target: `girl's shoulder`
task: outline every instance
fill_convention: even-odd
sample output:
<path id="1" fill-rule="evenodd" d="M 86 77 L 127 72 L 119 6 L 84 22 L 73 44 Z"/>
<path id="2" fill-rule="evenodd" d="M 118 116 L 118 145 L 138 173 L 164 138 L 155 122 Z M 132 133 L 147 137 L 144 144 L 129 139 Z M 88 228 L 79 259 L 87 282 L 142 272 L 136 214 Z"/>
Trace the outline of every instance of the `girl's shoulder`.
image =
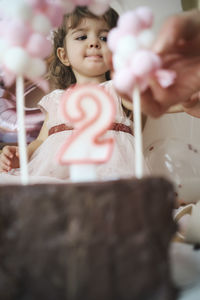
<path id="1" fill-rule="evenodd" d="M 117 101 L 121 102 L 121 98 L 116 91 L 115 86 L 114 88 L 113 80 L 108 80 L 110 81 L 106 81 L 100 84 L 101 87 L 105 88 L 106 91 Z"/>
<path id="2" fill-rule="evenodd" d="M 100 84 L 100 86 L 101 86 L 107 89 L 112 88 L 114 89 L 113 82 L 113 80 L 110 80 L 106 81 Z"/>
<path id="3" fill-rule="evenodd" d="M 47 111 L 48 111 L 49 107 L 49 106 L 53 106 L 58 104 L 62 95 L 64 92 L 64 90 L 58 89 L 52 91 L 51 92 L 43 97 L 41 97 L 43 98 L 39 101 L 38 106 L 41 108 Z"/>
<path id="4" fill-rule="evenodd" d="M 57 89 L 52 91 L 51 92 L 43 97 L 40 101 L 41 102 L 52 100 L 54 100 L 54 101 L 59 98 L 60 98 L 60 97 L 64 92 L 65 91 L 61 89 Z"/>

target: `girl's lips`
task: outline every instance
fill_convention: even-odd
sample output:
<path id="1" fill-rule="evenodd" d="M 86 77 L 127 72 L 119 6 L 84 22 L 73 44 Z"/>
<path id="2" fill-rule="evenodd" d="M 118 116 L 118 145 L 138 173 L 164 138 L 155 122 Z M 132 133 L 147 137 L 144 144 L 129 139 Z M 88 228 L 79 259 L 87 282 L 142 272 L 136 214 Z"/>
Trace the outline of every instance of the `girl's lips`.
<path id="1" fill-rule="evenodd" d="M 100 55 L 87 55 L 86 58 L 93 59 L 100 59 L 103 57 Z"/>

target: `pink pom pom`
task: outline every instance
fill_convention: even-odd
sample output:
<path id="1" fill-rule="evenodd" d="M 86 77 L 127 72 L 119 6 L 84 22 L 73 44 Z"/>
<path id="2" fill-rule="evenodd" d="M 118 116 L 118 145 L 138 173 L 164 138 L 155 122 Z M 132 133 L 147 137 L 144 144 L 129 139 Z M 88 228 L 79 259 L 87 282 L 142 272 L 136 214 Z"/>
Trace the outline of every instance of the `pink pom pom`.
<path id="1" fill-rule="evenodd" d="M 14 83 L 16 79 L 16 75 L 11 71 L 4 65 L 2 66 L 3 74 L 3 80 L 6 86 L 10 86 Z"/>
<path id="2" fill-rule="evenodd" d="M 143 76 L 142 78 L 137 78 L 137 84 L 139 88 L 140 91 L 143 92 L 147 89 L 149 84 L 149 79 L 147 75 L 147 77 Z"/>
<path id="3" fill-rule="evenodd" d="M 129 68 L 125 68 L 121 70 L 120 71 L 115 73 L 113 79 L 114 86 L 121 92 L 130 95 L 132 98 L 132 95 L 133 87 L 136 82 L 136 77 L 134 76 Z"/>
<path id="4" fill-rule="evenodd" d="M 141 50 L 137 52 L 136 52 L 131 62 L 131 66 L 132 70 L 136 76 L 143 76 L 148 74 L 151 75 L 151 73 L 160 68 L 161 66 L 161 60 L 159 56 L 154 53 L 150 51 L 145 50 Z"/>
<path id="5" fill-rule="evenodd" d="M 143 28 L 140 18 L 138 16 L 135 11 L 128 11 L 121 16 L 118 21 L 118 26 L 122 32 L 123 31 L 125 33 L 130 33 L 136 35 L 140 32 Z"/>
<path id="6" fill-rule="evenodd" d="M 42 35 L 38 33 L 33 33 L 35 34 L 32 34 L 26 46 L 26 49 L 32 57 L 33 56 L 41 58 L 45 58 L 46 57 L 51 53 L 52 45 L 50 41 L 48 40 Z"/>
<path id="7" fill-rule="evenodd" d="M 149 7 L 143 6 L 142 7 L 138 7 L 135 12 L 136 12 L 136 13 L 140 20 L 143 26 L 143 29 L 152 27 L 153 21 L 153 15 L 152 11 Z"/>
<path id="8" fill-rule="evenodd" d="M 63 11 L 61 7 L 62 6 L 60 6 L 56 4 L 52 3 L 47 9 L 46 14 L 50 20 L 53 27 L 58 27 L 62 23 L 63 15 Z"/>
<path id="9" fill-rule="evenodd" d="M 30 59 L 28 67 L 25 72 L 25 75 L 29 78 L 33 79 L 35 78 L 39 78 L 45 74 L 46 70 L 46 63 L 42 60 L 38 58 L 34 58 Z"/>
<path id="10" fill-rule="evenodd" d="M 9 21 L 9 22 L 6 27 L 4 27 L 5 32 L 4 33 L 6 38 L 10 45 L 17 46 L 22 46 L 22 48 L 27 41 L 31 33 L 31 32 L 25 24 L 19 20 L 18 20 Z"/>
<path id="11" fill-rule="evenodd" d="M 4 59 L 4 63 L 7 68 L 8 69 L 12 72 L 17 75 L 24 75 L 24 73 L 27 69 L 29 65 L 30 59 L 30 57 L 24 49 L 20 47 L 13 47 L 9 49 L 5 55 Z"/>
<path id="12" fill-rule="evenodd" d="M 49 19 L 45 14 L 41 13 L 36 13 L 38 14 L 35 14 L 31 21 L 31 25 L 34 32 L 35 31 L 45 35 L 48 35 L 51 28 L 51 23 Z"/>
<path id="13" fill-rule="evenodd" d="M 173 83 L 176 76 L 175 72 L 161 69 L 162 62 L 160 57 L 156 54 L 149 50 L 147 50 L 151 43 L 152 39 L 152 34 L 149 28 L 152 26 L 153 20 L 153 15 L 151 9 L 147 7 L 140 7 L 133 11 L 127 12 L 120 17 L 118 21 L 118 27 L 111 30 L 108 36 L 108 46 L 113 53 L 113 64 L 115 71 L 113 79 L 115 87 L 120 91 L 132 97 L 132 92 L 135 85 L 139 87 L 140 91 L 145 91 L 148 87 L 150 78 L 156 78 L 162 87 L 167 87 Z"/>
<path id="14" fill-rule="evenodd" d="M 118 44 L 121 37 L 123 36 L 121 31 L 117 28 L 112 28 L 114 29 L 110 30 L 109 35 L 108 33 L 107 44 L 109 49 L 114 52 L 116 49 Z"/>
<path id="15" fill-rule="evenodd" d="M 166 70 L 162 69 L 155 71 L 155 76 L 160 85 L 164 88 L 166 88 L 170 86 L 174 83 L 176 76 L 176 72 L 174 71 Z"/>
<path id="16" fill-rule="evenodd" d="M 37 10 L 41 12 L 45 10 L 47 3 L 46 5 L 46 1 L 42 0 L 43 1 L 39 0 L 26 0 L 27 3 L 32 7 Z"/>

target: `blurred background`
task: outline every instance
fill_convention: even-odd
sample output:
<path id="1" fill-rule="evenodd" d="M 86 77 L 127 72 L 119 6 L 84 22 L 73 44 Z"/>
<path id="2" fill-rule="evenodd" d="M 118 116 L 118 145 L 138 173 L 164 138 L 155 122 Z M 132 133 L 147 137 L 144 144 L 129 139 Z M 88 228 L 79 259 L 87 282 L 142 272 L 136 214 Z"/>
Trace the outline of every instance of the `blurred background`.
<path id="1" fill-rule="evenodd" d="M 128 0 L 118 0 L 116 1 L 112 0 L 111 4 L 119 13 L 132 9 L 136 8 L 138 6 L 145 5 L 149 6 L 153 10 L 155 18 L 154 23 L 154 28 L 155 32 L 159 29 L 165 18 L 169 16 L 170 15 L 178 13 L 182 11 L 182 1 L 180 0 Z M 192 4 L 189 3 L 196 1 L 191 0 L 183 1 L 184 2 L 189 2 L 188 6 Z M 195 4 L 197 3 L 193 3 L 193 7 Z"/>

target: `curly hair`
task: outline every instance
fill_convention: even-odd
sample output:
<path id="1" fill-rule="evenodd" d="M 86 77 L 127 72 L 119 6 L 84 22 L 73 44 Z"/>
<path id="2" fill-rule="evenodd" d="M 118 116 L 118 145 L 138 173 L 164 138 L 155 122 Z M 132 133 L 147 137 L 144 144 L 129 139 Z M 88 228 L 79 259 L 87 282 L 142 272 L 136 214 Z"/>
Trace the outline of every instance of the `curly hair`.
<path id="1" fill-rule="evenodd" d="M 119 15 L 117 13 L 114 9 L 110 8 L 108 10 L 105 14 L 99 17 L 90 12 L 86 7 L 76 7 L 76 9 L 71 13 L 64 16 L 62 24 L 58 29 L 53 32 L 53 39 L 54 47 L 50 65 L 49 70 L 49 77 L 53 84 L 55 88 L 66 89 L 72 84 L 76 83 L 76 79 L 71 67 L 65 66 L 60 60 L 57 55 L 57 49 L 64 46 L 64 43 L 67 32 L 67 22 L 70 18 L 70 28 L 74 29 L 79 25 L 82 19 L 86 18 L 103 19 L 108 24 L 110 29 L 116 26 Z M 110 80 L 110 73 L 109 70 L 106 74 L 106 80 Z"/>

